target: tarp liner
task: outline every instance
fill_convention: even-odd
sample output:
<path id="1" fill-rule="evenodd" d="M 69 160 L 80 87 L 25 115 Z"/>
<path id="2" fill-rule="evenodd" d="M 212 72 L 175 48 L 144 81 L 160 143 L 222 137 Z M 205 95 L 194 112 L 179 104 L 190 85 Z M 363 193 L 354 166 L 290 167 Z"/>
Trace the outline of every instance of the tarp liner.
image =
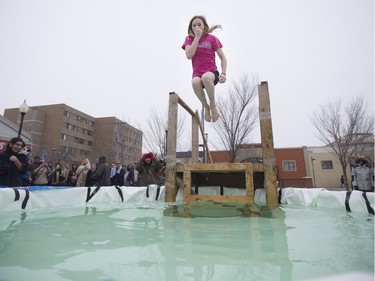
<path id="1" fill-rule="evenodd" d="M 164 202 L 165 192 L 165 186 L 151 185 L 147 187 L 104 186 L 99 188 L 93 187 L 64 187 L 36 186 L 13 188 L 0 188 L 0 210 L 14 210 L 38 208 L 53 206 L 66 206 L 80 204 L 88 204 L 98 202 L 121 202 L 160 201 Z M 347 191 L 330 191 L 323 188 L 284 188 L 278 190 L 279 200 L 280 204 L 325 208 L 338 209 L 345 211 L 360 212 L 374 214 L 374 193 L 357 191 L 345 192 Z M 207 187 L 199 187 L 199 194 L 215 195 L 244 196 L 247 190 L 241 189 L 212 186 Z M 255 189 L 254 199 L 255 205 L 262 206 L 266 205 L 265 189 Z M 180 189 L 175 200 L 180 204 L 183 200 L 183 193 Z"/>

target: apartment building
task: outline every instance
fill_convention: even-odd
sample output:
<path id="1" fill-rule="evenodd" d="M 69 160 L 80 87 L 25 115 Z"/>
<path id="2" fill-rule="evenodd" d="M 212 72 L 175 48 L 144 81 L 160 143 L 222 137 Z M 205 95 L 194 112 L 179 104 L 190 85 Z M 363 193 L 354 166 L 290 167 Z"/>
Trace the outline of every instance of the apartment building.
<path id="1" fill-rule="evenodd" d="M 24 130 L 30 133 L 32 141 L 32 154 L 41 156 L 48 160 L 55 162 L 60 158 L 69 162 L 79 162 L 83 158 L 89 158 L 93 163 L 101 155 L 107 156 L 108 161 L 120 160 L 125 164 L 132 163 L 140 157 L 142 149 L 142 132 L 134 127 L 114 117 L 100 118 L 96 118 L 71 107 L 65 104 L 56 104 L 52 105 L 32 106 L 25 116 L 23 126 Z M 4 110 L 4 117 L 15 123 L 19 123 L 20 116 L 18 107 Z"/>
<path id="2" fill-rule="evenodd" d="M 105 117 L 96 119 L 95 127 L 96 125 L 95 142 L 95 151 L 100 151 L 101 155 L 106 155 L 107 159 L 111 161 L 118 160 L 122 161 L 123 164 L 129 164 L 139 160 L 142 153 L 142 139 L 143 135 L 142 132 L 129 124 L 114 117 Z"/>

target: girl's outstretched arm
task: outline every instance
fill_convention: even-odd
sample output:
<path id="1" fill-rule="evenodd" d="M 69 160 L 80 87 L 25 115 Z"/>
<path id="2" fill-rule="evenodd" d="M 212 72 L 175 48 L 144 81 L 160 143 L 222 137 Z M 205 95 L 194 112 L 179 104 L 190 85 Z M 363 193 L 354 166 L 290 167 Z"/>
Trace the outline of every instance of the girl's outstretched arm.
<path id="1" fill-rule="evenodd" d="M 218 55 L 221 61 L 221 67 L 222 71 L 219 77 L 219 81 L 220 83 L 224 83 L 226 80 L 227 62 L 226 56 L 221 48 L 220 48 L 216 50 L 216 52 Z"/>

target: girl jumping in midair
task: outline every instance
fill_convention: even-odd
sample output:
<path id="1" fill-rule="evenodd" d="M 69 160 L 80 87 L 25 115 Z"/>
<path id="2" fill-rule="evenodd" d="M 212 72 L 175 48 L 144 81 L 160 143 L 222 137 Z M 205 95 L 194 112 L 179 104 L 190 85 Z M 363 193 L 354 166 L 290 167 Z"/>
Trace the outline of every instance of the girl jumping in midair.
<path id="1" fill-rule="evenodd" d="M 218 110 L 215 103 L 215 86 L 218 82 L 223 84 L 226 80 L 226 75 L 227 61 L 223 51 L 222 50 L 222 45 L 218 38 L 209 33 L 222 26 L 216 25 L 210 28 L 204 16 L 195 16 L 189 21 L 188 34 L 182 47 L 185 51 L 187 59 L 192 60 L 193 71 L 192 86 L 195 93 L 205 109 L 205 120 L 208 122 L 216 122 L 220 117 Z M 215 62 L 215 55 L 217 54 L 221 61 L 221 73 L 220 75 Z M 209 105 L 206 99 L 204 89 L 206 90 L 209 101 Z"/>

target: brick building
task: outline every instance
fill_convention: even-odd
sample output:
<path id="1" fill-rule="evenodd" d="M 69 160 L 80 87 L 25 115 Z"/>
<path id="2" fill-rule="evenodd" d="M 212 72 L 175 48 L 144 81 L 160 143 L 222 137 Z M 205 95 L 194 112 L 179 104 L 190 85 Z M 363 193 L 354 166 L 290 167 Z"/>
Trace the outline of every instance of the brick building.
<path id="1" fill-rule="evenodd" d="M 306 147 L 298 147 L 294 148 L 279 148 L 274 150 L 275 154 L 276 165 L 278 181 L 279 181 L 279 186 L 284 187 L 292 186 L 307 187 L 313 187 L 313 179 L 309 169 L 307 169 L 307 165 L 306 161 L 308 161 L 306 154 Z"/>

